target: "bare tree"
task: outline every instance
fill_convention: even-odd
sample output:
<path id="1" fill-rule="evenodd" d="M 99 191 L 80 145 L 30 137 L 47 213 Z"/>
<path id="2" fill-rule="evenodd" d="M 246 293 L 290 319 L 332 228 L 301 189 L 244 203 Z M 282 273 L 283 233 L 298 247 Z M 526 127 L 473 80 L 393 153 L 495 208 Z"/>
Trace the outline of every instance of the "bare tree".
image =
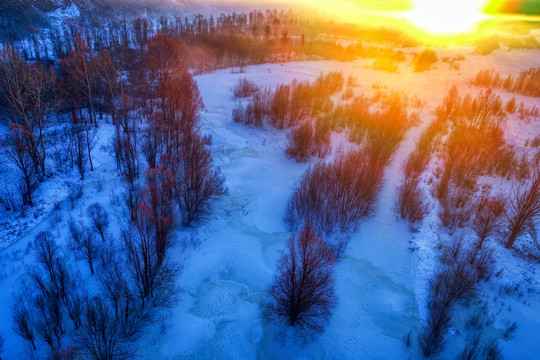
<path id="1" fill-rule="evenodd" d="M 118 127 L 117 125 L 114 139 L 113 140 L 113 146 L 117 163 L 117 168 L 125 179 L 132 184 L 139 176 L 140 171 L 139 160 L 139 143 L 138 134 L 136 128 L 126 133 L 121 133 L 119 125 Z"/>
<path id="2" fill-rule="evenodd" d="M 65 334 L 64 313 L 62 303 L 58 294 L 53 289 L 49 289 L 38 294 L 34 298 L 32 305 L 36 314 L 36 329 L 44 341 L 48 344 L 52 351 L 62 346 L 62 339 Z"/>
<path id="3" fill-rule="evenodd" d="M 52 282 L 56 281 L 58 275 L 57 272 L 57 264 L 59 253 L 59 248 L 55 241 L 53 236 L 50 232 L 42 231 L 36 235 L 34 242 L 34 246 L 35 256 L 36 262 L 42 266 L 49 276 Z"/>
<path id="4" fill-rule="evenodd" d="M 34 158 L 37 150 L 33 141 L 31 133 L 23 126 L 12 123 L 8 134 L 3 140 L 2 145 L 9 161 L 19 170 L 20 176 L 20 180 L 18 186 L 19 191 L 24 205 L 34 206 L 33 195 L 39 184 L 36 177 L 36 170 Z"/>
<path id="5" fill-rule="evenodd" d="M 66 306 L 66 311 L 70 319 L 72 320 L 75 330 L 79 329 L 82 319 L 82 315 L 84 308 L 84 299 L 82 294 L 78 293 L 71 294 L 69 303 Z"/>
<path id="6" fill-rule="evenodd" d="M 445 348 L 445 341 L 444 337 L 450 321 L 453 308 L 459 300 L 465 300 L 473 297 L 476 290 L 476 285 L 480 278 L 479 273 L 477 273 L 469 263 L 460 259 L 455 265 L 444 269 L 437 274 L 429 283 L 428 315 L 425 324 L 421 330 L 418 340 L 423 355 L 427 357 L 434 356 L 440 353 Z"/>
<path id="7" fill-rule="evenodd" d="M 250 97 L 256 93 L 258 90 L 259 92 L 259 87 L 253 82 L 244 77 L 245 78 L 240 78 L 233 88 L 233 93 L 235 98 L 246 98 Z"/>
<path id="8" fill-rule="evenodd" d="M 427 357 L 438 354 L 443 351 L 446 344 L 444 336 L 448 328 L 451 317 L 451 309 L 443 304 L 439 299 L 431 299 L 428 304 L 428 319 L 419 336 L 418 341 L 423 355 Z"/>
<path id="9" fill-rule="evenodd" d="M 99 85 L 97 90 L 102 90 L 105 106 L 111 113 L 113 124 L 117 125 L 117 118 L 116 99 L 120 91 L 118 71 L 111 57 L 105 51 L 101 51 L 97 57 L 93 59 L 92 63 Z"/>
<path id="10" fill-rule="evenodd" d="M 66 58 L 61 60 L 61 68 L 66 86 L 71 95 L 72 107 L 77 107 L 81 110 L 85 101 L 88 106 L 88 113 L 91 124 L 97 125 L 94 108 L 95 84 L 96 73 L 94 63 L 92 60 L 92 53 L 86 41 L 78 35 L 75 40 L 75 47 Z M 78 120 L 75 115 L 75 110 L 73 110 L 74 124 L 79 124 L 81 119 L 85 135 L 85 144 L 91 171 L 93 171 L 93 163 L 91 155 L 92 145 L 91 133 L 88 124 L 87 117 L 81 113 Z"/>
<path id="11" fill-rule="evenodd" d="M 87 101 L 89 113 L 90 121 L 93 125 L 95 123 L 94 98 L 96 92 L 95 87 L 97 75 L 91 49 L 88 44 L 81 36 L 77 35 L 75 39 L 74 47 L 65 59 L 61 59 L 62 70 L 66 76 L 66 80 L 71 90 L 77 92 L 80 97 Z"/>
<path id="12" fill-rule="evenodd" d="M 30 268 L 28 272 L 30 276 L 38 288 L 44 292 L 55 292 L 56 296 L 66 305 L 69 303 L 70 293 L 73 290 L 75 281 L 73 275 L 66 262 L 64 257 L 61 256 L 60 248 L 54 239 L 54 237 L 50 232 L 42 231 L 36 237 L 34 243 L 35 261 L 42 266 L 42 272 L 37 268 Z M 48 286 L 53 290 L 45 290 Z M 42 273 L 45 272 L 46 277 L 44 278 Z"/>
<path id="13" fill-rule="evenodd" d="M 139 303 L 137 297 L 137 291 L 132 288 L 133 283 L 126 272 L 125 259 L 120 249 L 116 246 L 110 244 L 102 251 L 100 260 L 101 269 L 98 275 L 101 294 L 108 302 L 114 310 L 114 315 L 118 321 L 130 322 L 132 317 L 140 317 Z"/>
<path id="14" fill-rule="evenodd" d="M 196 133 L 192 133 L 190 137 L 184 143 L 184 155 L 182 161 L 182 166 L 177 177 L 177 181 L 178 201 L 183 214 L 182 219 L 182 223 L 187 226 L 209 213 L 213 201 L 226 193 L 225 179 L 220 172 L 212 167 L 212 159 L 207 147 L 211 144 L 211 139 L 206 137 L 202 138 Z"/>
<path id="15" fill-rule="evenodd" d="M 87 213 L 90 219 L 91 224 L 92 228 L 95 232 L 99 234 L 103 241 L 105 241 L 105 237 L 107 229 L 109 225 L 109 217 L 107 212 L 100 203 L 92 203 L 87 209 Z"/>
<path id="16" fill-rule="evenodd" d="M 75 254 L 78 260 L 87 260 L 92 276 L 94 273 L 94 262 L 99 254 L 99 247 L 95 239 L 94 233 L 83 224 L 79 226 L 75 223 L 74 219 L 70 218 L 69 225 L 70 237 L 68 241 L 68 245 Z"/>
<path id="17" fill-rule="evenodd" d="M 296 230 L 310 219 L 319 232 L 328 235 L 338 231 L 347 231 L 356 226 L 360 218 L 367 215 L 373 210 L 377 196 L 382 184 L 383 166 L 369 154 L 359 151 L 353 151 L 341 155 L 331 162 L 319 162 L 307 170 L 298 184 L 288 203 L 284 220 L 289 226 L 291 230 Z"/>
<path id="18" fill-rule="evenodd" d="M 479 250 L 481 250 L 486 239 L 491 236 L 502 227 L 504 218 L 506 201 L 502 196 L 490 196 L 484 193 L 473 206 L 473 212 L 474 216 L 471 225 L 478 238 L 470 260 L 472 264 Z"/>
<path id="19" fill-rule="evenodd" d="M 147 185 L 142 188 L 137 209 L 139 221 L 138 225 L 147 222 L 154 226 L 153 232 L 150 236 L 154 237 L 153 241 L 156 247 L 157 265 L 161 265 L 165 259 L 166 251 L 170 247 L 172 238 L 172 231 L 177 222 L 173 204 L 174 174 L 167 168 L 163 166 L 156 169 L 149 168 L 146 174 Z"/>
<path id="20" fill-rule="evenodd" d="M 83 125 L 75 122 L 71 124 L 70 135 L 70 145 L 72 164 L 74 163 L 79 171 L 80 179 L 84 180 L 85 175 L 86 171 L 87 159 L 85 139 L 85 129 Z M 76 114 L 73 118 L 77 119 Z"/>
<path id="21" fill-rule="evenodd" d="M 536 165 L 533 174 L 526 183 L 520 185 L 515 188 L 511 197 L 508 218 L 508 226 L 509 236 L 504 247 L 508 249 L 512 248 L 517 238 L 527 232 L 535 234 L 535 222 L 540 216 L 540 166 Z"/>
<path id="22" fill-rule="evenodd" d="M 80 329 L 74 336 L 74 342 L 82 354 L 93 360 L 122 360 L 132 358 L 135 354 L 136 348 L 134 342 L 140 334 L 141 328 L 137 327 L 124 327 L 122 322 L 117 320 L 108 303 L 100 297 L 95 297 L 88 300 L 84 311 L 82 324 Z"/>
<path id="23" fill-rule="evenodd" d="M 18 335 L 29 342 L 34 350 L 36 350 L 34 329 L 32 324 L 30 311 L 29 311 L 27 302 L 20 296 L 15 303 L 13 310 L 12 308 L 13 318 L 13 331 Z"/>
<path id="24" fill-rule="evenodd" d="M 287 249 L 282 255 L 279 261 L 277 273 L 271 286 L 268 291 L 268 298 L 264 304 L 263 313 L 266 318 L 285 327 L 294 327 L 300 337 L 306 340 L 324 331 L 331 315 L 331 311 L 337 302 L 334 287 L 334 265 L 335 257 L 323 240 L 318 238 L 313 226 L 309 222 L 301 231 L 297 238 L 290 238 L 287 244 Z"/>
<path id="25" fill-rule="evenodd" d="M 286 85 L 280 85 L 276 90 L 270 103 L 269 110 L 269 115 L 272 125 L 278 129 L 282 129 L 283 127 L 287 125 L 287 115 L 289 110 L 290 98 L 290 86 Z"/>

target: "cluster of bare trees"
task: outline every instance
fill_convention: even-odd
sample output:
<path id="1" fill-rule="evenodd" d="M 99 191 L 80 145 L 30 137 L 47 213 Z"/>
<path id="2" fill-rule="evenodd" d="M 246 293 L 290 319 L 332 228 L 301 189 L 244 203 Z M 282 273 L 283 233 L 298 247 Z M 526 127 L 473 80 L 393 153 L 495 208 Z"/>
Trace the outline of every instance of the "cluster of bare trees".
<path id="1" fill-rule="evenodd" d="M 259 107 L 257 94 L 262 97 L 262 115 L 267 118 L 269 123 L 275 127 L 281 129 L 295 126 L 299 124 L 307 118 L 313 118 L 332 108 L 332 104 L 330 100 L 330 96 L 341 91 L 344 84 L 344 80 L 343 75 L 339 72 L 331 72 L 327 74 L 321 74 L 314 82 L 303 82 L 293 81 L 293 83 L 288 85 L 282 84 L 273 89 L 267 89 L 251 88 L 248 94 L 240 97 L 251 97 L 250 102 L 247 107 L 239 107 L 235 110 L 238 115 L 234 118 L 239 122 L 260 126 L 263 124 L 256 121 L 252 121 L 252 117 L 256 111 L 249 111 Z M 249 81 L 242 77 L 232 91 L 240 93 L 242 89 L 248 86 Z M 248 92 L 245 88 L 243 92 Z"/>
<path id="2" fill-rule="evenodd" d="M 277 326 L 282 337 L 289 328 L 293 329 L 295 335 L 304 341 L 307 341 L 324 331 L 329 321 L 333 307 L 337 304 L 337 298 L 335 294 L 335 284 L 334 265 L 336 259 L 332 251 L 323 239 L 319 238 L 314 227 L 308 222 L 301 230 L 297 237 L 292 237 L 288 240 L 286 249 L 279 260 L 274 280 L 268 291 L 266 300 L 263 304 L 263 317 Z"/>
<path id="3" fill-rule="evenodd" d="M 445 128 L 445 116 L 453 111 L 450 109 L 443 110 L 441 106 L 437 111 L 439 114 L 436 120 L 430 124 L 426 130 L 422 133 L 417 141 L 415 148 L 403 165 L 403 172 L 404 176 L 398 189 L 398 196 L 396 204 L 397 210 L 401 217 L 413 224 L 422 220 L 428 212 L 426 198 L 419 186 L 420 182 L 420 177 L 425 170 L 433 154 L 435 147 L 434 143 L 437 136 L 441 134 Z M 444 103 L 448 105 L 453 99 L 452 90 L 445 99 Z"/>
<path id="4" fill-rule="evenodd" d="M 117 74 L 111 59 L 106 53 L 96 54 L 92 52 L 82 37 L 76 36 L 74 46 L 65 58 L 59 59 L 59 70 L 45 63 L 30 64 L 23 60 L 17 50 L 9 44 L 5 44 L 0 52 L 0 68 L 2 87 L 0 94 L 0 103 L 11 121 L 11 129 L 2 140 L 3 149 L 12 166 L 18 170 L 19 178 L 16 182 L 22 206 L 35 204 L 32 196 L 38 185 L 51 172 L 47 164 L 47 159 L 52 157 L 57 171 L 65 171 L 68 166 L 77 168 L 81 178 L 84 179 L 88 162 L 93 171 L 92 150 L 94 143 L 95 129 L 98 125 L 96 109 L 113 111 L 112 99 L 116 94 L 107 92 L 106 88 L 116 79 Z M 63 113 L 71 115 L 71 124 L 57 124 L 54 132 L 49 125 Z M 108 109 L 103 105 L 110 102 Z M 52 148 L 51 154 L 47 151 Z"/>
<path id="5" fill-rule="evenodd" d="M 463 244 L 462 239 L 455 237 L 453 243 L 448 246 L 443 246 L 443 252 L 441 256 L 442 269 L 434 275 L 428 285 L 427 317 L 418 338 L 418 342 L 423 355 L 427 357 L 432 357 L 437 355 L 445 349 L 445 337 L 452 318 L 453 308 L 460 302 L 467 301 L 475 297 L 478 283 L 489 280 L 493 273 L 493 263 L 492 254 L 489 250 L 479 248 L 480 243 L 473 244 L 468 246 Z M 494 353 L 498 355 L 497 347 L 488 340 L 484 347 L 480 347 L 480 339 L 479 334 L 477 339 L 471 343 L 475 346 L 466 346 L 464 353 L 468 352 L 481 355 L 485 358 L 489 358 L 488 353 Z M 497 224 L 497 220 L 489 220 L 482 216 L 475 222 L 479 225 L 475 228 L 481 235 L 485 231 L 489 232 Z M 490 199 L 490 209 L 498 209 L 501 204 L 494 204 L 498 199 Z M 493 216 L 497 219 L 500 214 Z M 484 211 L 485 216 L 488 211 Z"/>
<path id="6" fill-rule="evenodd" d="M 362 146 L 361 150 L 339 155 L 333 162 L 322 162 L 311 167 L 301 179 L 287 206 L 285 220 L 292 229 L 296 229 L 309 219 L 319 232 L 328 235 L 336 231 L 343 232 L 355 228 L 360 218 L 369 214 L 373 209 L 382 184 L 384 169 L 405 133 L 415 120 L 409 113 L 403 98 L 398 94 L 390 94 L 377 100 L 360 97 L 354 99 L 350 102 L 335 107 L 327 120 L 334 127 L 346 128 L 350 138 Z M 337 254 L 341 254 L 346 244 L 340 242 L 334 246 Z M 379 100 L 381 105 L 378 110 L 370 110 L 370 105 Z M 297 148 L 303 148 L 303 141 L 296 140 Z M 309 133 L 312 129 L 299 127 L 300 131 Z M 292 137 L 296 136 L 294 131 Z"/>
<path id="7" fill-rule="evenodd" d="M 442 268 L 429 284 L 429 295 L 427 305 L 428 315 L 418 338 L 420 348 L 424 356 L 429 357 L 438 355 L 445 348 L 445 336 L 452 318 L 452 309 L 460 301 L 469 299 L 474 296 L 477 282 L 490 279 L 493 270 L 492 247 L 486 245 L 486 240 L 499 237 L 507 248 L 512 248 L 519 237 L 527 233 L 534 235 L 534 223 L 538 220 L 540 201 L 538 160 L 526 161 L 527 176 L 522 177 L 516 172 L 501 172 L 497 162 L 502 162 L 501 158 L 494 158 L 493 154 L 500 154 L 508 150 L 502 135 L 501 126 L 505 119 L 502 103 L 499 97 L 489 90 L 481 92 L 477 97 L 460 97 L 457 88 L 453 87 L 435 112 L 436 119 L 419 138 L 416 148 L 403 166 L 404 178 L 398 192 L 397 208 L 402 217 L 412 222 L 421 221 L 427 210 L 424 194 L 419 187 L 421 175 L 425 170 L 434 151 L 442 149 L 444 165 L 434 192 L 439 198 L 441 205 L 439 215 L 442 224 L 448 228 L 453 239 L 449 244 L 441 244 L 443 251 L 441 256 Z M 475 334 L 468 343 L 459 358 L 483 357 L 490 358 L 500 358 L 500 352 L 495 342 L 489 340 L 482 346 L 481 335 Z M 477 177 L 482 174 L 498 175 L 510 178 L 515 185 L 509 194 L 493 194 L 492 188 L 477 186 Z M 474 236 L 472 241 L 465 241 L 456 230 L 468 228 Z M 447 131 L 451 131 L 445 142 L 439 141 Z"/>
<path id="8" fill-rule="evenodd" d="M 255 92 L 246 106 L 240 104 L 232 111 L 233 121 L 262 127 L 265 119 L 277 129 L 290 128 L 287 154 L 298 161 L 305 161 L 312 156 L 324 157 L 330 150 L 330 134 L 333 129 L 346 129 L 352 141 L 365 145 L 366 151 L 384 163 L 388 162 L 408 128 L 413 124 L 416 118 L 414 114 L 409 114 L 407 103 L 410 99 L 398 93 L 380 94 L 373 98 L 359 96 L 346 103 L 335 106 L 331 99 L 332 95 L 342 91 L 345 82 L 341 73 L 335 72 L 320 76 L 313 82 L 294 82 L 290 85 L 280 85 L 273 90 L 261 89 Z M 370 109 L 371 105 L 378 102 L 380 106 L 376 109 Z M 241 79 L 236 87 L 240 89 L 245 79 Z"/>
<path id="9" fill-rule="evenodd" d="M 33 246 L 36 266 L 28 268 L 24 284 L 13 307 L 13 330 L 29 343 L 30 349 L 35 351 L 42 340 L 49 348 L 49 354 L 54 358 L 73 358 L 79 356 L 95 360 L 124 359 L 132 358 L 136 352 L 135 342 L 149 323 L 154 321 L 159 310 L 173 303 L 175 299 L 175 289 L 174 282 L 176 269 L 171 263 L 157 268 L 156 261 L 157 248 L 144 247 L 134 235 L 128 234 L 123 236 L 124 244 L 106 236 L 106 240 L 96 239 L 105 229 L 103 221 L 98 228 L 92 219 L 91 229 L 70 219 L 68 247 L 64 248 L 58 245 L 50 232 L 42 232 L 36 236 Z M 76 260 L 87 260 L 92 275 L 97 274 L 94 284 L 85 287 L 80 274 L 69 266 L 70 249 Z M 142 267 L 153 255 L 153 266 L 150 270 Z M 100 205 L 94 204 L 88 208 L 90 214 Z M 143 259 L 146 254 L 153 254 Z"/>
<path id="10" fill-rule="evenodd" d="M 44 129 L 42 138 L 29 131 L 23 120 L 13 124 L 4 148 L 21 172 L 24 189 L 34 189 L 37 185 L 36 174 L 42 174 L 40 145 L 48 135 L 57 142 L 66 142 L 65 148 L 54 148 L 53 159 L 57 169 L 76 167 L 82 180 L 88 167 L 93 168 L 92 151 L 96 129 L 101 126 L 103 114 L 112 120 L 115 129 L 112 144 L 118 170 L 125 185 L 127 216 L 120 238 L 109 233 L 109 215 L 102 205 L 95 203 L 87 207 L 87 222 L 70 219 L 66 249 L 59 247 L 50 233 L 39 233 L 34 244 L 36 260 L 41 266 L 28 269 L 27 282 L 13 311 L 13 327 L 35 350 L 37 341 L 45 340 L 54 356 L 82 356 L 96 360 L 127 359 L 137 352 L 134 344 L 147 324 L 155 319 L 159 309 L 170 306 L 175 300 L 177 266 L 168 259 L 167 252 L 174 242 L 175 227 L 193 225 L 211 211 L 213 202 L 227 191 L 224 178 L 214 166 L 210 152 L 211 139 L 200 134 L 198 127 L 198 114 L 203 106 L 197 86 L 181 58 L 183 47 L 165 34 L 159 33 L 142 41 L 137 65 L 127 65 L 123 52 L 96 52 L 82 36 L 75 36 L 71 48 L 59 62 L 59 74 L 50 69 L 51 74 L 59 75 L 52 88 L 58 94 L 55 112 L 67 114 L 70 124 L 55 124 L 60 134 Z M 67 264 L 70 255 L 86 263 L 93 286 L 84 287 L 81 278 Z M 22 194 L 31 206 L 32 199 L 25 190 Z M 14 59 L 31 68 L 18 57 L 13 55 Z M 29 104 L 25 114 L 32 110 Z"/>
<path id="11" fill-rule="evenodd" d="M 68 268 L 67 262 L 52 234 L 48 232 L 41 232 L 36 237 L 34 243 L 34 251 L 36 266 L 28 270 L 27 283 L 22 287 L 22 291 L 14 305 L 13 312 L 13 330 L 28 342 L 35 351 L 37 340 L 42 340 L 50 347 L 51 353 L 63 347 L 68 327 L 79 328 L 82 306 L 82 297 L 78 290 L 78 284 L 72 269 Z"/>
<path id="12" fill-rule="evenodd" d="M 120 174 L 125 178 L 131 193 L 137 190 L 136 184 L 142 172 L 141 155 L 150 169 L 165 168 L 172 173 L 173 197 L 182 215 L 178 217 L 184 225 L 189 225 L 208 212 L 212 201 L 225 192 L 223 177 L 213 168 L 209 150 L 211 139 L 202 136 L 197 128 L 198 114 L 203 105 L 196 85 L 182 59 L 186 48 L 183 42 L 160 32 L 151 38 L 136 32 L 140 48 L 133 56 L 138 60 L 133 64 L 128 63 L 130 56 L 125 55 L 134 49 L 113 45 L 110 50 L 95 51 L 97 38 L 88 32 L 79 33 L 75 27 L 68 47 L 64 52 L 57 68 L 27 64 L 13 47 L 5 45 L 1 52 L 0 68 L 2 85 L 0 103 L 9 113 L 13 124 L 2 141 L 4 152 L 19 174 L 17 184 L 22 205 L 34 205 L 33 194 L 46 174 L 50 174 L 46 161 L 47 150 L 52 149 L 52 158 L 56 171 L 65 171 L 69 168 L 76 168 L 82 181 L 88 170 L 92 171 L 94 167 L 92 152 L 96 142 L 96 133 L 104 114 L 111 119 L 116 129 L 112 145 Z M 13 193 L 3 197 L 3 204 L 13 204 Z M 66 124 L 53 117 L 63 117 L 72 120 Z"/>
<path id="13" fill-rule="evenodd" d="M 451 132 L 446 145 L 445 165 L 437 191 L 442 207 L 440 215 L 443 224 L 453 231 L 461 227 L 471 226 L 478 235 L 480 247 L 485 239 L 500 227 L 498 223 L 504 219 L 508 232 L 506 247 L 512 247 L 517 237 L 531 228 L 531 223 L 534 219 L 540 198 L 536 191 L 535 182 L 538 178 L 536 165 L 530 170 L 531 163 L 524 157 L 519 161 L 514 154 L 514 150 L 506 145 L 501 127 L 505 117 L 501 100 L 490 89 L 482 92 L 475 98 L 468 96 L 462 98 L 454 91 L 454 103 L 451 118 Z M 477 200 L 484 205 L 474 203 L 478 175 L 494 173 L 506 177 L 512 175 L 516 177 L 515 183 L 521 184 L 506 199 L 499 195 L 494 197 L 484 194 L 480 195 Z M 518 170 L 524 168 L 529 175 L 520 180 L 521 174 Z M 504 213 L 505 204 L 510 204 L 509 211 Z"/>
<path id="14" fill-rule="evenodd" d="M 450 134 L 446 143 L 443 147 L 445 164 L 439 182 L 436 187 L 436 193 L 442 205 L 439 216 L 443 225 L 449 229 L 452 235 L 458 228 L 470 228 L 477 236 L 474 254 L 482 249 L 486 239 L 499 235 L 505 236 L 504 247 L 512 248 L 517 238 L 527 233 L 534 235 L 534 222 L 538 219 L 540 203 L 538 164 L 536 159 L 531 162 L 524 157 L 520 160 L 513 154 L 509 159 L 503 155 L 515 151 L 506 145 L 501 127 L 506 118 L 501 99 L 490 90 L 482 91 L 477 97 L 467 96 L 462 98 L 454 85 L 445 97 L 442 104 L 435 111 L 436 119 L 419 138 L 417 146 L 403 167 L 404 177 L 402 184 L 398 190 L 398 210 L 402 217 L 412 222 L 421 220 L 427 211 L 424 197 L 418 188 L 419 178 L 425 169 L 435 148 L 435 139 L 450 129 Z M 509 194 L 491 194 L 486 189 L 477 195 L 477 177 L 483 174 L 497 174 L 505 177 L 513 175 L 514 186 Z M 522 175 L 523 168 L 527 175 Z"/>
<path id="15" fill-rule="evenodd" d="M 246 78 L 241 78 L 238 82 L 233 88 L 233 93 L 235 98 L 246 98 L 250 97 L 254 95 L 259 91 L 259 87 L 253 82 L 250 81 Z"/>
<path id="16" fill-rule="evenodd" d="M 12 123 L 8 132 L 2 140 L 2 147 L 9 161 L 19 172 L 18 179 L 14 179 L 23 205 L 33 206 L 33 199 L 32 195 L 46 174 L 45 162 L 46 158 L 45 130 L 47 118 L 56 104 L 55 86 L 56 82 L 56 73 L 45 66 L 27 64 L 20 56 L 16 49 L 6 44 L 0 53 L 0 103 L 11 119 Z"/>
<path id="17" fill-rule="evenodd" d="M 128 109 L 119 118 L 113 145 L 119 171 L 127 182 L 127 204 L 132 221 L 146 221 L 145 217 L 153 220 L 161 244 L 166 243 L 166 235 L 178 222 L 187 227 L 209 212 L 212 202 L 225 193 L 224 178 L 213 166 L 209 149 L 211 139 L 200 134 L 198 130 L 198 113 L 203 104 L 195 83 L 180 57 L 181 50 L 167 35 L 159 34 L 149 40 L 147 44 L 148 52 L 144 59 L 144 64 L 148 70 L 146 84 L 156 84 L 140 94 L 138 102 L 123 98 Z M 144 158 L 148 167 L 144 174 L 144 186 L 137 186 L 137 179 L 140 173 L 140 156 Z M 129 115 L 142 114 L 142 121 L 129 120 Z M 160 256 L 164 255 L 165 245 L 159 252 Z"/>
<path id="18" fill-rule="evenodd" d="M 137 220 L 129 222 L 120 239 L 116 239 L 108 234 L 108 214 L 98 202 L 87 207 L 89 225 L 69 219 L 69 235 L 66 248 L 59 247 L 50 232 L 43 232 L 37 235 L 33 247 L 37 266 L 28 269 L 24 286 L 13 308 L 13 329 L 36 351 L 38 341 L 43 341 L 49 346 L 51 357 L 69 353 L 68 358 L 78 356 L 99 360 L 132 358 L 136 352 L 135 342 L 149 323 L 155 320 L 160 309 L 171 306 L 175 300 L 177 266 L 165 258 L 165 251 L 172 239 L 171 222 L 165 219 L 154 220 L 164 214 L 148 214 L 153 210 L 146 206 L 138 207 Z M 68 265 L 70 252 L 76 260 L 87 261 L 91 275 L 96 274 L 93 285 L 86 287 L 79 274 Z M 155 194 L 155 190 L 142 195 L 149 202 Z M 165 207 L 163 199 L 158 199 L 160 208 Z"/>

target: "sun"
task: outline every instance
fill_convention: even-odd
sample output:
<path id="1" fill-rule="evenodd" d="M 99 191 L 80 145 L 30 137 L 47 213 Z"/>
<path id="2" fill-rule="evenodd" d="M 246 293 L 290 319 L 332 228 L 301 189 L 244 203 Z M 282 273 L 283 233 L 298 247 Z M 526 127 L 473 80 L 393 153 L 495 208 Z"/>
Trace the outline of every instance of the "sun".
<path id="1" fill-rule="evenodd" d="M 413 0 L 413 9 L 407 13 L 406 18 L 416 26 L 427 32 L 438 35 L 460 34 L 472 32 L 481 21 L 488 17 L 482 13 L 483 8 L 486 4 L 486 0 Z"/>

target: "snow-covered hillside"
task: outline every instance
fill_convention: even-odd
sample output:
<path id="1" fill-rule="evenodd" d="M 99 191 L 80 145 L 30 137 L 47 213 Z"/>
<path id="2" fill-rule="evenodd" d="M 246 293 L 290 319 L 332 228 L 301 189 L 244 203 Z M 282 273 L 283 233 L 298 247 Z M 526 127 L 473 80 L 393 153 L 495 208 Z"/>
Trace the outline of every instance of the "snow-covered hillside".
<path id="1" fill-rule="evenodd" d="M 114 22 L 121 18 L 131 18 L 152 16 L 157 17 L 164 15 L 169 17 L 175 15 L 191 17 L 196 14 L 212 15 L 218 15 L 223 12 L 241 11 L 248 10 L 248 6 L 225 0 L 194 1 L 186 0 L 61 0 L 11 0 L 0 3 L 0 35 L 14 35 L 28 30 L 29 26 L 36 28 L 57 28 L 67 19 L 77 19 L 86 25 L 93 24 Z"/>

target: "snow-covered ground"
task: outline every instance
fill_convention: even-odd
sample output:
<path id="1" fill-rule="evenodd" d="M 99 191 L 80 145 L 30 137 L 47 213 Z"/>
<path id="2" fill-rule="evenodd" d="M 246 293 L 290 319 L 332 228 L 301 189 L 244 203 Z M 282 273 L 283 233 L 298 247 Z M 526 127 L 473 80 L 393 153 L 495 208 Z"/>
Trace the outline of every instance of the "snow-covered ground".
<path id="1" fill-rule="evenodd" d="M 178 245 L 169 252 L 183 266 L 178 283 L 182 290 L 178 304 L 164 315 L 160 326 L 154 327 L 140 346 L 143 359 L 395 359 L 420 358 L 415 339 L 424 315 L 427 281 L 437 269 L 436 247 L 440 239 L 449 238 L 440 228 L 435 203 L 417 233 L 411 232 L 407 223 L 397 219 L 394 209 L 402 165 L 414 148 L 416 139 L 433 118 L 431 112 L 454 83 L 464 93 L 478 91 L 469 88 L 468 81 L 479 69 L 492 68 L 503 73 L 512 73 L 539 63 L 540 53 L 532 51 L 508 52 L 500 50 L 489 56 L 474 55 L 469 47 L 457 50 L 466 56 L 459 71 L 449 69 L 448 64 L 439 62 L 434 70 L 421 73 L 413 73 L 409 62 L 401 64 L 397 75 L 369 69 L 371 61 L 339 62 L 310 62 L 248 66 L 242 75 L 223 70 L 195 77 L 207 109 L 201 114 L 202 132 L 213 137 L 212 155 L 225 176 L 229 193 L 216 204 L 214 214 L 196 230 L 183 230 L 178 233 Z M 294 80 L 314 80 L 320 72 L 342 71 L 345 77 L 352 75 L 358 78 L 357 94 L 374 92 L 374 83 L 420 97 L 426 102 L 420 113 L 421 122 L 409 131 L 386 170 L 383 187 L 375 213 L 361 221 L 358 231 L 352 236 L 346 257 L 336 267 L 338 303 L 327 330 L 313 342 L 305 345 L 275 339 L 270 327 L 261 321 L 259 304 L 272 278 L 280 253 L 290 235 L 282 219 L 287 201 L 300 177 L 310 164 L 298 164 L 285 156 L 286 134 L 267 126 L 263 131 L 232 122 L 231 112 L 235 105 L 231 89 L 240 77 L 246 77 L 261 86 L 272 86 Z M 497 320 L 488 329 L 490 336 L 502 338 L 505 320 L 517 321 L 518 327 L 513 336 L 500 342 L 506 359 L 535 359 L 540 351 L 540 280 L 539 267 L 515 258 L 501 248 L 497 251 L 498 266 L 506 264 L 501 276 L 482 286 L 481 297 Z M 25 233 L 18 234 L 8 243 L 0 243 L 0 331 L 6 336 L 4 359 L 19 359 L 24 349 L 23 341 L 12 333 L 10 311 L 13 290 L 18 286 L 25 264 L 32 262 L 27 247 L 38 232 L 53 226 L 50 215 L 39 218 Z M 72 210 L 69 201 L 61 202 L 62 222 L 54 224 L 54 232 L 60 244 L 65 241 L 68 216 L 84 217 L 86 206 L 99 200 L 107 207 L 116 224 L 123 220 L 114 207 L 114 198 L 122 193 L 116 178 L 113 155 L 106 149 L 112 128 L 104 124 L 100 129 L 100 143 L 96 148 L 96 170 L 85 183 L 85 193 Z M 540 118 L 526 122 L 510 117 L 507 137 L 521 147 L 526 139 L 540 134 Z M 452 323 L 462 334 L 448 335 L 448 349 L 441 357 L 454 358 L 460 352 L 465 341 L 464 318 L 460 311 Z M 501 286 L 512 282 L 519 283 L 524 295 L 498 295 Z M 334 152 L 349 145 L 345 136 L 333 133 L 332 141 Z M 193 237 L 201 244 L 182 251 L 182 240 Z M 62 201 L 67 192 L 52 191 L 50 202 Z M 518 103 L 523 100 L 529 105 L 540 105 L 540 99 L 517 96 Z M 410 331 L 413 335 L 413 348 L 406 348 L 403 339 Z M 455 54 L 456 50 L 442 49 L 438 55 Z M 498 91 L 505 101 L 515 96 Z M 94 186 L 97 178 L 104 187 Z M 419 49 L 405 49 L 409 54 Z"/>

